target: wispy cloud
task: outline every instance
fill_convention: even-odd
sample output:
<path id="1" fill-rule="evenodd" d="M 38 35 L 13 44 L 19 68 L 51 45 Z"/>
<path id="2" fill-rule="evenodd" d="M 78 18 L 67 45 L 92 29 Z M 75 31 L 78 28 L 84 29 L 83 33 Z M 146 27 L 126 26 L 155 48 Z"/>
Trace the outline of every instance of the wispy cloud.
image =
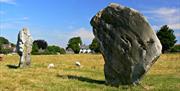
<path id="1" fill-rule="evenodd" d="M 176 23 L 174 24 L 167 24 L 169 27 L 170 28 L 176 31 L 180 30 L 180 23 Z M 152 25 L 152 28 L 155 30 L 159 30 L 163 25 Z"/>
<path id="2" fill-rule="evenodd" d="M 163 7 L 163 8 L 154 9 L 146 11 L 144 12 L 148 13 L 152 13 L 166 16 L 174 14 L 178 12 L 178 10 L 174 8 L 167 8 Z"/>
<path id="3" fill-rule="evenodd" d="M 172 23 L 170 24 L 180 22 L 180 8 L 160 8 L 158 9 L 153 9 L 142 11 L 146 14 L 150 14 L 150 17 L 148 18 L 152 19 L 156 19 L 158 21 L 163 21 L 167 23 Z"/>
<path id="4" fill-rule="evenodd" d="M 0 26 L 0 30 L 10 29 L 14 29 L 18 26 L 14 23 L 1 23 Z"/>
<path id="5" fill-rule="evenodd" d="M 0 11 L 0 15 L 4 15 L 5 13 L 5 11 Z"/>
<path id="6" fill-rule="evenodd" d="M 156 23 L 159 22 L 162 24 L 154 25 L 152 26 L 155 30 L 160 29 L 161 26 L 167 24 L 165 25 L 169 25 L 169 27 L 175 30 L 179 30 L 180 28 L 180 8 L 169 8 L 161 7 L 163 8 L 154 9 L 144 10 L 143 12 L 149 16 L 147 17 L 151 20 L 155 21 Z"/>
<path id="7" fill-rule="evenodd" d="M 0 0 L 0 3 L 11 4 L 15 5 L 16 4 L 15 0 Z"/>
<path id="8" fill-rule="evenodd" d="M 63 31 L 63 29 L 51 29 L 51 33 L 47 32 L 44 32 L 49 30 L 45 28 L 46 29 L 42 28 L 29 30 L 32 31 L 32 35 L 35 40 L 38 39 L 44 39 L 51 45 L 58 45 L 65 48 L 67 45 L 70 38 L 75 37 L 81 37 L 82 40 L 85 45 L 86 43 L 86 45 L 91 43 L 94 37 L 93 33 L 90 30 L 90 29 L 82 27 L 74 29 L 73 29 L 70 31 Z"/>
<path id="9" fill-rule="evenodd" d="M 0 21 L 3 22 L 14 22 L 18 21 L 16 22 L 23 21 L 28 21 L 29 19 L 29 17 L 28 16 L 24 16 L 22 17 L 16 18 L 18 17 L 14 18 L 2 19 Z"/>
<path id="10" fill-rule="evenodd" d="M 176 30 L 180 30 L 180 23 L 176 23 L 178 24 L 170 24 L 169 27 Z"/>
<path id="11" fill-rule="evenodd" d="M 178 36 L 176 37 L 180 37 L 180 33 L 178 33 L 174 35 Z"/>
<path id="12" fill-rule="evenodd" d="M 89 30 L 85 28 L 80 28 L 76 30 L 71 34 L 74 36 L 78 36 L 85 40 L 92 40 L 94 37 L 93 33 Z"/>
<path id="13" fill-rule="evenodd" d="M 25 16 L 20 19 L 27 21 L 25 20 L 29 20 L 29 17 Z"/>
<path id="14" fill-rule="evenodd" d="M 159 30 L 161 26 L 156 25 L 152 25 L 153 30 Z"/>
<path id="15" fill-rule="evenodd" d="M 29 19 L 30 18 L 26 16 L 21 18 L 8 19 L 4 20 L 0 20 L 1 24 L 0 25 L 0 29 L 3 30 L 12 29 L 16 29 L 20 27 L 21 26 L 25 26 L 27 22 Z"/>

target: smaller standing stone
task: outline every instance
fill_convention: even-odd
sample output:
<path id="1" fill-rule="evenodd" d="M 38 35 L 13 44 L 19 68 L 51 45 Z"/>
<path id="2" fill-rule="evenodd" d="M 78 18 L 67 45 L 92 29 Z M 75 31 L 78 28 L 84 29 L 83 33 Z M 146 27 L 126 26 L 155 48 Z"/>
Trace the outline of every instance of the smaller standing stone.
<path id="1" fill-rule="evenodd" d="M 30 65 L 31 61 L 31 57 L 30 57 L 32 49 L 32 39 L 30 33 L 27 28 L 23 28 L 19 33 L 18 35 L 18 39 L 16 47 L 17 49 L 17 53 L 19 54 L 20 58 L 19 67 L 31 66 Z"/>

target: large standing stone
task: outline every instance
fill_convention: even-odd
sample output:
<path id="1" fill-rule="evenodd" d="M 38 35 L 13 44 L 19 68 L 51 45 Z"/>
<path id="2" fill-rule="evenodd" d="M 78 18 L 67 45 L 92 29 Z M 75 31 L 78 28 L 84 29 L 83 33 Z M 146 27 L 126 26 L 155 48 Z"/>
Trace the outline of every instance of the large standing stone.
<path id="1" fill-rule="evenodd" d="M 18 39 L 16 47 L 17 49 L 17 53 L 19 54 L 20 58 L 19 67 L 22 67 L 29 66 L 31 62 L 31 58 L 30 57 L 32 49 L 32 39 L 29 31 L 27 30 L 29 29 L 24 28 L 19 32 L 18 37 Z"/>
<path id="2" fill-rule="evenodd" d="M 117 86 L 121 84 L 123 85 L 132 84 L 138 83 L 141 78 L 145 74 L 158 58 L 160 56 L 162 47 L 160 42 L 155 33 L 150 26 L 144 16 L 139 13 L 136 10 L 126 7 L 113 3 L 107 7 L 99 12 L 93 17 L 91 21 L 91 25 L 93 26 L 93 33 L 100 43 L 101 47 L 101 51 L 102 51 L 105 62 L 104 68 L 106 83 L 112 85 Z"/>

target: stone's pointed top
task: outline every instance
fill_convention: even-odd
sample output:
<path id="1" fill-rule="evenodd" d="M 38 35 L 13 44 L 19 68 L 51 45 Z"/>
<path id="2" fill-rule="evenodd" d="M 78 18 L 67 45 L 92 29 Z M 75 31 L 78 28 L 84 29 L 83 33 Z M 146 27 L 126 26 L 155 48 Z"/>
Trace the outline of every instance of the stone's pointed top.
<path id="1" fill-rule="evenodd" d="M 123 9 L 124 7 L 125 9 L 125 6 L 115 3 L 111 3 L 107 6 L 114 8 L 115 8 L 119 7 Z M 132 8 L 128 8 L 134 12 L 139 12 L 139 11 Z"/>
<path id="2" fill-rule="evenodd" d="M 25 27 L 21 30 L 27 30 L 29 29 Z"/>
<path id="3" fill-rule="evenodd" d="M 28 28 L 24 27 L 21 31 L 23 31 L 26 35 L 31 36 L 30 31 L 29 32 Z"/>
<path id="4" fill-rule="evenodd" d="M 116 3 L 111 3 L 107 6 L 115 8 L 118 7 L 124 8 L 124 6 Z"/>
<path id="5" fill-rule="evenodd" d="M 132 11 L 138 13 L 139 11 L 133 8 L 130 8 Z"/>
<path id="6" fill-rule="evenodd" d="M 111 3 L 107 6 L 117 6 L 115 7 L 121 6 L 119 4 L 115 3 Z"/>

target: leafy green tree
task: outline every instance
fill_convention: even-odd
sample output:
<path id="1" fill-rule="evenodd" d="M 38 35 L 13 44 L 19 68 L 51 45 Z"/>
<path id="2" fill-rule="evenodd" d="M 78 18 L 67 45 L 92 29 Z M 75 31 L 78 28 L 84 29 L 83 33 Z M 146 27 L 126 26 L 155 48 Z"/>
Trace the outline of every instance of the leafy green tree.
<path id="1" fill-rule="evenodd" d="M 65 49 L 70 48 L 76 53 L 79 53 L 80 49 L 80 45 L 82 44 L 82 41 L 80 37 L 75 37 L 71 38 L 68 42 L 68 47 Z"/>
<path id="2" fill-rule="evenodd" d="M 176 38 L 174 34 L 173 33 L 175 32 L 166 25 L 164 25 L 164 27 L 163 25 L 159 31 L 157 31 L 157 36 L 159 39 L 162 45 L 162 51 L 163 53 L 170 50 L 175 44 L 177 40 L 175 40 Z"/>
<path id="3" fill-rule="evenodd" d="M 98 40 L 94 38 L 91 44 L 90 45 L 90 49 L 97 53 L 100 53 L 100 45 L 98 41 L 96 41 Z"/>
<path id="4" fill-rule="evenodd" d="M 180 52 L 180 45 L 175 45 L 171 50 L 171 52 Z"/>
<path id="5" fill-rule="evenodd" d="M 32 43 L 35 44 L 37 44 L 38 48 L 41 49 L 46 49 L 48 45 L 48 43 L 44 40 L 36 40 Z"/>
<path id="6" fill-rule="evenodd" d="M 64 48 L 60 48 L 60 54 L 66 54 L 66 52 Z"/>
<path id="7" fill-rule="evenodd" d="M 16 45 L 12 43 L 11 44 L 12 47 L 16 47 Z"/>
<path id="8" fill-rule="evenodd" d="M 9 44 L 9 42 L 6 38 L 2 37 L 0 37 L 0 45 L 5 44 Z"/>
<path id="9" fill-rule="evenodd" d="M 1 48 L 0 53 L 5 54 L 11 53 L 13 51 L 10 49 L 2 49 Z"/>
<path id="10" fill-rule="evenodd" d="M 37 43 L 33 44 L 32 48 L 32 52 L 30 53 L 34 54 L 37 54 L 39 49 L 37 44 L 35 44 Z"/>
<path id="11" fill-rule="evenodd" d="M 2 45 L 5 44 L 9 44 L 9 42 L 6 38 L 2 37 L 0 37 L 0 52 L 3 53 L 7 53 L 4 51 L 8 51 L 9 53 L 9 50 L 3 49 L 2 50 Z"/>
<path id="12" fill-rule="evenodd" d="M 51 54 L 55 54 L 60 53 L 61 49 L 59 46 L 51 45 L 53 46 L 48 46 L 47 49 L 48 53 Z"/>

